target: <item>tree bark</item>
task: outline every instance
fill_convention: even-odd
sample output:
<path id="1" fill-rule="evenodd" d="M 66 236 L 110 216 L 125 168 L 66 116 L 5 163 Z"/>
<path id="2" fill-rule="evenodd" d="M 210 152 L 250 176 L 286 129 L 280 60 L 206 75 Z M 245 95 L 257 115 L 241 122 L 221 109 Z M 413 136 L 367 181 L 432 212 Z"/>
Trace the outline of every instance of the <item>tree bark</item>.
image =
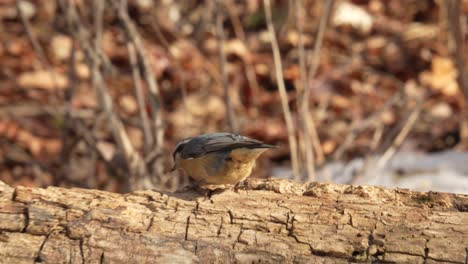
<path id="1" fill-rule="evenodd" d="M 379 187 L 367 187 L 319 183 L 303 184 L 285 180 L 272 180 L 250 179 L 242 190 L 216 191 L 208 196 L 192 191 L 180 193 L 167 193 L 148 190 L 122 194 L 93 190 L 50 187 L 46 189 L 21 187 L 13 188 L 0 182 L 0 263 L 9 263 L 227 263 L 231 262 L 246 263 L 345 263 L 352 262 L 441 263 L 468 263 L 468 196 L 436 192 L 422 193 L 402 189 L 392 190 Z"/>

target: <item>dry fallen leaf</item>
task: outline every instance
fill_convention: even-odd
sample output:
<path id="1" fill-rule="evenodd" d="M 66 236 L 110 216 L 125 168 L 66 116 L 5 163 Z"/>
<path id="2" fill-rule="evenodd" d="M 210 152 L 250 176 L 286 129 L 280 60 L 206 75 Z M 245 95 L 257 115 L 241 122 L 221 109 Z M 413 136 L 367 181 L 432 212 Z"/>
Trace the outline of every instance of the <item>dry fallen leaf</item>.
<path id="1" fill-rule="evenodd" d="M 217 124 L 225 118 L 225 108 L 223 100 L 219 96 L 211 95 L 203 96 L 199 94 L 194 94 L 186 97 L 184 107 L 179 107 L 176 111 L 169 114 L 168 118 L 174 128 L 174 138 L 182 138 L 209 131 L 215 131 L 217 127 Z"/>
<path id="2" fill-rule="evenodd" d="M 331 102 L 333 106 L 338 108 L 347 109 L 352 105 L 351 100 L 347 97 L 339 95 L 332 95 L 331 100 Z"/>
<path id="3" fill-rule="evenodd" d="M 270 69 L 269 68 L 266 64 L 260 63 L 256 64 L 255 63 L 254 69 L 256 74 L 262 76 L 266 76 L 270 73 Z"/>
<path id="4" fill-rule="evenodd" d="M 73 95 L 72 102 L 72 107 L 77 109 L 82 108 L 93 108 L 97 107 L 97 101 L 95 93 L 91 88 L 87 87 L 88 88 L 80 89 Z"/>
<path id="5" fill-rule="evenodd" d="M 297 31 L 292 30 L 287 32 L 287 42 L 291 45 L 295 47 L 298 46 L 299 42 L 299 35 L 297 32 Z M 311 39 L 310 35 L 302 34 L 302 41 L 305 46 L 311 45 L 312 43 L 312 37 Z"/>
<path id="6" fill-rule="evenodd" d="M 327 155 L 331 153 L 335 150 L 337 145 L 336 141 L 330 140 L 326 140 L 320 145 L 322 145 L 322 149 L 324 154 Z"/>
<path id="7" fill-rule="evenodd" d="M 89 80 L 90 78 L 90 71 L 88 65 L 87 65 L 83 63 L 77 63 L 75 67 L 76 73 L 78 77 L 82 80 Z"/>
<path id="8" fill-rule="evenodd" d="M 6 127 L 6 129 L 4 132 L 5 137 L 11 140 L 15 139 L 18 134 L 18 132 L 20 129 L 19 125 L 15 122 L 9 122 Z"/>
<path id="9" fill-rule="evenodd" d="M 391 110 L 384 110 L 380 115 L 380 119 L 384 125 L 389 125 L 395 123 L 396 119 L 396 117 L 393 111 Z"/>
<path id="10" fill-rule="evenodd" d="M 61 152 L 62 148 L 62 141 L 58 139 L 52 139 L 42 139 L 42 150 L 44 155 L 48 157 L 52 157 L 57 155 Z"/>
<path id="11" fill-rule="evenodd" d="M 419 77 L 422 84 L 426 85 L 432 88 L 433 90 L 438 91 L 445 95 L 450 96 L 454 96 L 458 94 L 458 85 L 456 80 L 458 73 L 451 59 L 446 57 L 435 56 L 432 61 L 431 71 L 425 71 L 421 73 Z"/>
<path id="12" fill-rule="evenodd" d="M 110 161 L 114 155 L 115 155 L 116 151 L 114 144 L 102 141 L 99 141 L 97 144 L 97 148 L 103 156 L 103 157 L 106 161 Z"/>
<path id="13" fill-rule="evenodd" d="M 332 25 L 338 26 L 349 25 L 358 30 L 364 33 L 368 33 L 372 28 L 373 22 L 373 18 L 371 14 L 370 14 L 364 9 L 358 6 L 348 2 L 339 2 L 336 7 L 334 11 L 334 15 L 332 19 Z"/>
<path id="14" fill-rule="evenodd" d="M 439 102 L 432 106 L 429 110 L 429 114 L 433 117 L 439 119 L 443 119 L 448 118 L 453 115 L 453 111 L 449 104 L 448 104 L 445 102 Z"/>
<path id="15" fill-rule="evenodd" d="M 298 65 L 296 64 L 295 64 L 288 67 L 283 71 L 284 73 L 284 79 L 289 80 L 295 80 L 299 79 L 300 75 L 300 70 Z"/>
<path id="16" fill-rule="evenodd" d="M 225 45 L 225 49 L 226 55 L 235 55 L 243 59 L 243 60 L 247 60 L 249 55 L 249 52 L 247 48 L 244 43 L 241 40 L 237 39 L 233 39 L 228 41 L 227 41 Z"/>
<path id="17" fill-rule="evenodd" d="M 6 44 L 6 51 L 10 54 L 14 56 L 19 56 L 23 54 L 28 48 L 28 42 L 22 39 L 15 39 Z"/>
<path id="18" fill-rule="evenodd" d="M 47 90 L 59 89 L 63 89 L 67 88 L 68 84 L 68 78 L 64 75 L 60 73 L 56 72 L 50 72 L 46 70 L 38 70 L 40 71 L 22 73 L 18 78 L 17 83 L 20 88 L 27 89 L 31 88 Z"/>
<path id="19" fill-rule="evenodd" d="M 142 149 L 143 145 L 143 134 L 141 130 L 137 128 L 131 127 L 127 127 L 126 130 L 127 133 L 130 141 L 135 149 Z"/>
<path id="20" fill-rule="evenodd" d="M 73 43 L 72 39 L 69 37 L 65 35 L 58 34 L 58 35 L 53 36 L 48 47 L 49 52 L 52 58 L 57 61 L 63 61 L 68 60 L 70 56 Z"/>
<path id="21" fill-rule="evenodd" d="M 52 138 L 45 138 L 36 136 L 29 131 L 21 127 L 17 122 L 13 121 L 0 121 L 0 137 L 4 137 L 27 149 L 32 154 L 34 158 L 39 159 L 45 159 L 50 158 L 59 154 L 61 150 L 62 146 L 62 141 L 58 139 Z"/>
<path id="22" fill-rule="evenodd" d="M 122 95 L 124 96 L 120 96 L 118 100 L 119 104 L 119 105 L 123 110 L 126 113 L 131 115 L 136 113 L 138 109 L 138 106 L 136 101 L 134 97 L 130 95 Z"/>

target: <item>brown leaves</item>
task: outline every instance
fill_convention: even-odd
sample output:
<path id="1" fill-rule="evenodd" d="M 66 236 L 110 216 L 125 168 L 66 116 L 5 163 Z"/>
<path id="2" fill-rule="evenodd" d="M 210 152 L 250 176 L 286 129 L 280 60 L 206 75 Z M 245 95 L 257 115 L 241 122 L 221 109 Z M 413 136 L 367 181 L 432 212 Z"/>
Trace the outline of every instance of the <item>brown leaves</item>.
<path id="1" fill-rule="evenodd" d="M 437 91 L 447 96 L 454 96 L 458 94 L 459 90 L 458 85 L 456 79 L 458 74 L 457 70 L 454 66 L 453 62 L 450 58 L 438 56 L 435 56 L 432 61 L 432 63 L 430 71 L 425 71 L 420 74 L 420 79 L 421 83 L 430 87 L 435 91 Z"/>
<path id="2" fill-rule="evenodd" d="M 336 1 L 333 15 L 325 33 L 316 76 L 308 81 L 310 96 L 304 100 L 310 104 L 311 117 L 316 124 L 323 151 L 328 159 L 338 151 L 348 135 L 356 129 L 356 135 L 342 156 L 353 157 L 368 154 L 373 140 L 379 129 L 384 137 L 404 121 L 417 100 L 426 97 L 422 117 L 416 124 L 418 131 L 410 140 L 432 142 L 434 129 L 440 134 L 455 131 L 463 102 L 457 82 L 458 72 L 449 54 L 445 36 L 446 26 L 439 16 L 441 1 L 374 1 Z M 64 30 L 65 18 L 53 1 L 31 1 L 37 10 L 30 21 L 39 43 L 45 51 L 52 73 L 42 63 L 43 59 L 32 46 L 15 10 L 15 0 L 0 0 L 0 12 L 3 28 L 0 44 L 0 138 L 24 151 L 34 160 L 53 160 L 61 152 L 63 132 L 72 143 L 79 140 L 80 155 L 87 155 L 94 152 L 73 130 L 65 132 L 65 116 L 69 114 L 79 119 L 95 138 L 95 143 L 108 162 L 117 153 L 116 148 L 91 81 L 91 73 L 84 58 L 83 47 Z M 160 88 L 161 104 L 166 130 L 163 146 L 168 147 L 181 138 L 205 132 L 226 130 L 226 113 L 220 71 L 219 47 L 212 7 L 189 1 L 154 1 L 150 4 L 129 1 L 130 15 L 142 37 L 146 58 Z M 281 156 L 288 160 L 287 135 L 280 105 L 269 37 L 266 33 L 261 1 L 230 1 L 224 8 L 228 9 L 223 24 L 225 36 L 226 68 L 229 94 L 241 128 L 240 133 L 272 143 L 285 146 Z M 143 145 L 139 117 L 125 35 L 114 13 L 105 11 L 101 54 L 112 66 L 102 63 L 103 78 L 115 108 L 134 147 L 141 151 Z M 298 49 L 299 37 L 293 10 L 279 3 L 273 3 L 280 17 L 275 23 L 289 21 L 287 26 L 278 27 L 279 44 L 289 102 L 297 128 L 302 126 L 299 110 L 302 99 Z M 300 20 L 304 27 L 301 37 L 306 49 L 306 63 L 309 68 L 324 1 L 303 1 L 304 7 Z M 92 8 L 84 1 L 72 1 L 78 4 L 78 9 L 86 27 L 94 27 Z M 97 178 L 105 174 L 104 180 L 97 180 L 97 185 L 111 187 L 122 183 L 109 176 L 99 160 Z M 147 85 L 143 83 L 144 111 L 149 112 Z M 69 86 L 75 88 L 69 106 L 65 98 Z M 75 65 L 70 64 L 71 48 L 75 48 Z M 405 94 L 387 106 L 398 93 Z M 72 67 L 76 72 L 76 78 L 69 78 Z M 6 153 L 0 144 L 0 155 Z M 52 175 L 57 173 L 51 164 Z M 465 13 L 468 5 L 463 1 Z"/>
<path id="3" fill-rule="evenodd" d="M 26 148 L 30 152 L 34 159 L 42 160 L 43 159 L 49 159 L 57 156 L 60 152 L 62 147 L 62 143 L 59 139 L 40 137 L 35 135 L 29 131 L 21 127 L 17 122 L 4 120 L 0 120 L 0 139 L 2 137 L 14 142 L 19 145 Z"/>
<path id="4" fill-rule="evenodd" d="M 62 90 L 68 87 L 68 78 L 64 75 L 56 72 L 52 72 L 45 70 L 40 70 L 33 72 L 27 72 L 23 73 L 18 77 L 17 84 L 20 88 L 27 89 L 32 88 L 46 90 L 53 90 L 55 89 Z"/>
<path id="5" fill-rule="evenodd" d="M 171 123 L 175 130 L 172 134 L 178 138 L 183 138 L 194 135 L 210 131 L 216 131 L 219 124 L 225 117 L 225 107 L 222 99 L 215 95 L 202 96 L 194 93 L 193 95 L 187 96 L 180 108 L 173 112 L 168 114 L 168 121 Z"/>

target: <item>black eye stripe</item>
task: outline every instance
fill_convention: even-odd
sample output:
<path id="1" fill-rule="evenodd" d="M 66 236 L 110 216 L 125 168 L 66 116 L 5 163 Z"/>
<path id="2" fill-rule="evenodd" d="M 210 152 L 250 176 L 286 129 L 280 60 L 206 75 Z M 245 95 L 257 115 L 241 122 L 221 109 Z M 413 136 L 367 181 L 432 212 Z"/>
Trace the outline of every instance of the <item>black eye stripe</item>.
<path id="1" fill-rule="evenodd" d="M 174 161 L 175 159 L 175 157 L 177 153 L 181 152 L 185 145 L 189 142 L 191 138 L 186 138 L 188 139 L 185 139 L 179 142 L 176 146 L 172 154 Z"/>

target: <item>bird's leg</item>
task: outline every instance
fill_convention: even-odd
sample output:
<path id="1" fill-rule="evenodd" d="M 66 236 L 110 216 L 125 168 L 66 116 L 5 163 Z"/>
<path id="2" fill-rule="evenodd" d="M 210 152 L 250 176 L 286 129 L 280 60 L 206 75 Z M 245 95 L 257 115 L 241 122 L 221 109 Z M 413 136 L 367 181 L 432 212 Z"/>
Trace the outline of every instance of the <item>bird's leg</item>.
<path id="1" fill-rule="evenodd" d="M 245 190 L 245 180 L 243 180 L 234 185 L 233 189 L 236 193 L 237 192 L 241 189 Z"/>
<path id="2" fill-rule="evenodd" d="M 178 193 L 184 192 L 195 191 L 199 188 L 198 187 L 195 183 L 191 181 L 192 182 L 188 182 L 190 183 L 182 187 L 175 191 Z"/>
<path id="3" fill-rule="evenodd" d="M 211 188 L 207 188 L 207 185 L 203 184 L 205 183 L 195 181 L 192 177 L 189 177 L 189 183 L 183 187 L 178 190 L 177 192 L 185 192 L 194 191 L 203 194 L 205 194 L 206 191 L 210 189 Z"/>

